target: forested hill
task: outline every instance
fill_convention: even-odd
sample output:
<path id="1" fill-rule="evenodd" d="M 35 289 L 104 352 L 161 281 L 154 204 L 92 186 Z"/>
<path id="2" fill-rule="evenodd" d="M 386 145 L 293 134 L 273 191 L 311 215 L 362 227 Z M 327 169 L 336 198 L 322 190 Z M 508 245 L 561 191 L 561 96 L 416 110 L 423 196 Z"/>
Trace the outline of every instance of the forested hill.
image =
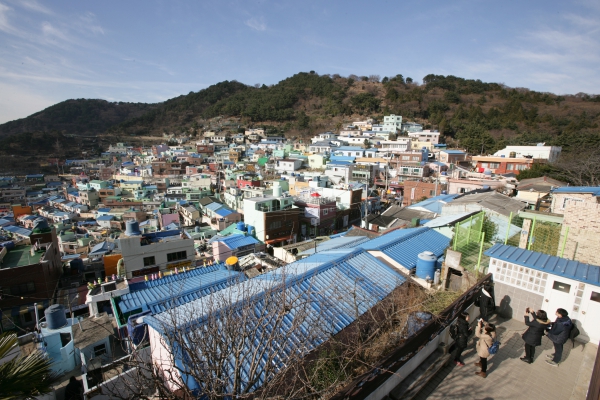
<path id="1" fill-rule="evenodd" d="M 41 132 L 59 131 L 70 134 L 91 135 L 103 133 L 110 127 L 132 118 L 139 116 L 157 107 L 158 106 L 141 103 L 110 102 L 96 99 L 74 99 L 61 102 L 25 118 L 12 121 L 0 125 L 0 136 L 31 132 Z"/>
<path id="2" fill-rule="evenodd" d="M 403 116 L 404 121 L 418 121 L 426 127 L 441 130 L 447 142 L 477 152 L 490 153 L 509 144 L 529 144 L 539 142 L 560 145 L 567 151 L 573 149 L 598 148 L 600 144 L 600 97 L 583 94 L 565 96 L 536 92 L 521 88 L 509 88 L 503 85 L 449 76 L 427 75 L 419 85 L 400 75 L 389 78 L 328 75 L 320 75 L 312 72 L 297 74 L 271 86 L 250 86 L 234 81 L 227 81 L 156 104 L 111 103 L 100 100 L 68 100 L 26 118 L 0 125 L 0 149 L 17 134 L 55 131 L 64 135 L 105 134 L 128 141 L 135 137 L 159 136 L 163 133 L 199 133 L 207 129 L 234 127 L 267 126 L 271 132 L 301 137 L 328 130 L 333 131 L 354 120 L 372 117 L 381 120 L 383 116 L 392 113 Z"/>

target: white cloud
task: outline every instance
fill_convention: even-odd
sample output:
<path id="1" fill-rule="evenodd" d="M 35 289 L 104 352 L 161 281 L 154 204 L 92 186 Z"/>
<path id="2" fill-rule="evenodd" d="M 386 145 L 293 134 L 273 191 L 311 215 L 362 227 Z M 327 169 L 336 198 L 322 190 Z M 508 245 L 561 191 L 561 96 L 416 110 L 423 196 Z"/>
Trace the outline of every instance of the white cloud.
<path id="1" fill-rule="evenodd" d="M 21 0 L 16 4 L 18 4 L 22 7 L 37 12 L 49 15 L 54 15 L 54 13 L 49 9 L 45 7 L 45 6 L 34 0 Z"/>
<path id="2" fill-rule="evenodd" d="M 251 18 L 245 21 L 245 25 L 257 31 L 265 31 L 267 28 L 266 23 L 265 23 L 263 18 L 261 17 L 259 18 Z"/>

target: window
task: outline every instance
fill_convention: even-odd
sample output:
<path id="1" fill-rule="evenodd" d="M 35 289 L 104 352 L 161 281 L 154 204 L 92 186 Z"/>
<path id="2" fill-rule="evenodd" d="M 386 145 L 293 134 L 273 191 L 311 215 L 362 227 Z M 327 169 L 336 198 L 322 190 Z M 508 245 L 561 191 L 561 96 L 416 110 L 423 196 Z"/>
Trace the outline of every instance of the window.
<path id="1" fill-rule="evenodd" d="M 180 252 L 168 253 L 167 256 L 167 261 L 170 262 L 175 261 L 182 260 L 187 258 L 187 252 L 185 251 L 178 251 Z"/>
<path id="2" fill-rule="evenodd" d="M 323 209 L 323 215 L 328 215 L 329 211 L 328 209 Z"/>
<path id="3" fill-rule="evenodd" d="M 522 170 L 526 170 L 528 169 L 528 165 L 526 164 L 516 164 L 515 170 L 522 171 Z"/>
<path id="4" fill-rule="evenodd" d="M 27 282 L 29 283 L 25 283 L 9 287 L 3 288 L 5 294 L 10 294 L 14 296 L 22 295 L 35 292 L 35 284 L 32 282 Z"/>
<path id="5" fill-rule="evenodd" d="M 556 290 L 566 293 L 569 293 L 570 291 L 571 285 L 558 281 L 554 281 L 553 285 L 553 289 Z"/>
<path id="6" fill-rule="evenodd" d="M 500 167 L 500 163 L 491 162 L 490 164 L 489 162 L 489 168 L 496 169 Z"/>
<path id="7" fill-rule="evenodd" d="M 590 299 L 591 301 L 600 302 L 600 293 L 592 291 Z"/>
<path id="8" fill-rule="evenodd" d="M 270 229 L 276 229 L 281 228 L 282 225 L 280 220 L 276 221 L 274 221 L 270 223 Z"/>
<path id="9" fill-rule="evenodd" d="M 153 256 L 149 256 L 151 257 L 144 257 L 143 259 L 143 263 L 144 267 L 145 267 L 157 264 L 155 262 L 155 257 Z"/>
<path id="10" fill-rule="evenodd" d="M 94 346 L 94 357 L 96 357 L 106 354 L 106 345 L 104 344 L 100 344 L 102 345 Z"/>

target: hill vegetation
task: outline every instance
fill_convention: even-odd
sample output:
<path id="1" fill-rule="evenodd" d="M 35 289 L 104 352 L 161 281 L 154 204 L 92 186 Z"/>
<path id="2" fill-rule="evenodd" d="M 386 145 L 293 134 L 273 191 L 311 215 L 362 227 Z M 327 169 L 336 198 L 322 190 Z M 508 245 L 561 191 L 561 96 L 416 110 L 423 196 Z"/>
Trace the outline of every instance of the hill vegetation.
<path id="1" fill-rule="evenodd" d="M 234 81 L 220 82 L 205 89 L 155 104 L 112 103 L 101 100 L 67 100 L 23 119 L 0 125 L 0 151 L 14 154 L 24 150 L 35 152 L 63 146 L 62 153 L 68 155 L 81 149 L 81 142 L 63 138 L 96 135 L 109 140 L 133 141 L 137 138 L 160 137 L 164 133 L 196 135 L 207 129 L 229 129 L 236 132 L 239 128 L 266 126 L 270 132 L 301 138 L 326 130 L 334 131 L 354 120 L 372 117 L 379 119 L 388 114 L 402 115 L 404 120 L 422 123 L 427 128 L 438 129 L 449 145 L 461 147 L 475 153 L 490 153 L 509 144 L 530 144 L 540 142 L 562 146 L 567 153 L 600 146 L 600 97 L 583 94 L 563 96 L 451 76 L 427 74 L 420 85 L 399 74 L 393 77 L 321 75 L 311 72 L 297 74 L 274 85 L 250 86 Z"/>

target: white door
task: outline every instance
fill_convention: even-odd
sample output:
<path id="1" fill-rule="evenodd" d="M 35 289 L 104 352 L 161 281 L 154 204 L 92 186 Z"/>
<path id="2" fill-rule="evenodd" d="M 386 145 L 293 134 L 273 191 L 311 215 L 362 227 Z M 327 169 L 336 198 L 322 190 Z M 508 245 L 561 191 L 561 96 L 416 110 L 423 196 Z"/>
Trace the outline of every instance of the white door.
<path id="1" fill-rule="evenodd" d="M 555 313 L 558 308 L 562 308 L 568 311 L 570 316 L 572 311 L 576 286 L 575 282 L 559 278 L 554 278 L 553 276 L 549 276 L 547 285 L 548 285 L 545 295 L 544 303 L 542 307 L 547 313 L 550 320 L 555 321 Z"/>
<path id="2" fill-rule="evenodd" d="M 589 285 L 585 285 L 587 286 L 583 294 L 579 315 L 579 320 L 581 323 L 580 331 L 582 336 L 587 337 L 593 343 L 597 344 L 600 340 L 600 324 L 597 322 L 600 321 L 600 288 Z"/>

